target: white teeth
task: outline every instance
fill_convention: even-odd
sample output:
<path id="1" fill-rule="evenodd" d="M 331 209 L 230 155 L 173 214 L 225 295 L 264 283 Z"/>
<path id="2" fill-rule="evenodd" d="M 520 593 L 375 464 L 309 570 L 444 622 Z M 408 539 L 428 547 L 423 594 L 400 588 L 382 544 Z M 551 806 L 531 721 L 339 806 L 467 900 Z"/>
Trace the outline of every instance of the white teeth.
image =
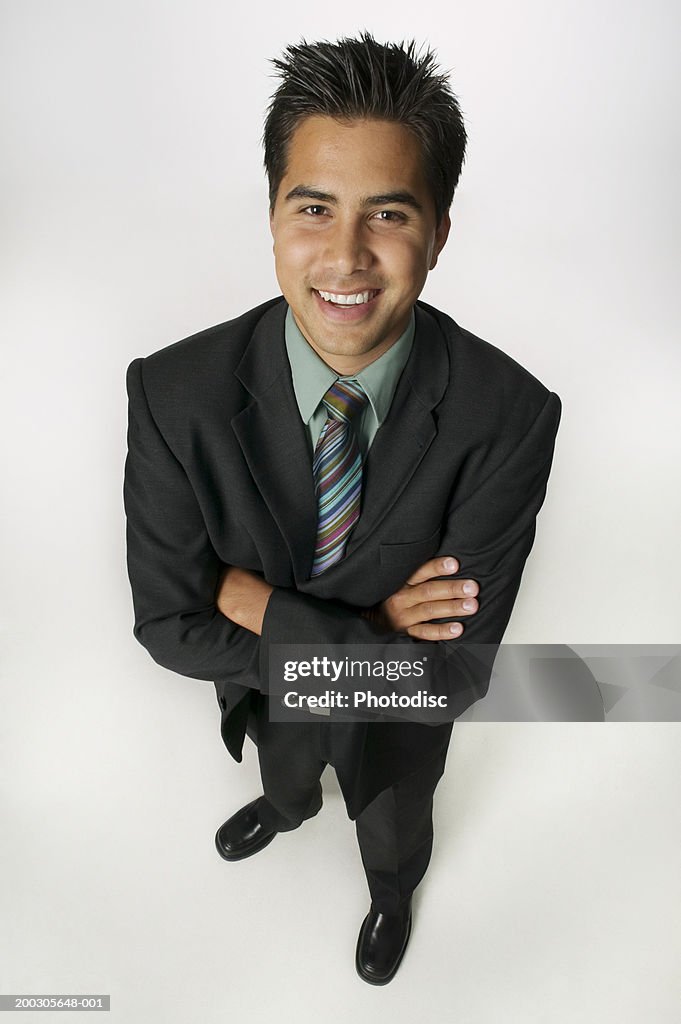
<path id="1" fill-rule="evenodd" d="M 348 295 L 331 293 L 319 290 L 320 296 L 326 301 L 341 305 L 353 305 L 366 303 L 375 296 L 376 291 L 367 291 Z"/>

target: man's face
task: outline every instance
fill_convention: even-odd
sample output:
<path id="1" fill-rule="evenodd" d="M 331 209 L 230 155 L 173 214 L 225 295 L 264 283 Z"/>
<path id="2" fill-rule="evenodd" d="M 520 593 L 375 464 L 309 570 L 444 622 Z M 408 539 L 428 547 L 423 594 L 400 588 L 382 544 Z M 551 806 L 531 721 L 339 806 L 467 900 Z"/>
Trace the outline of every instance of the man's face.
<path id="1" fill-rule="evenodd" d="M 355 374 L 383 354 L 407 328 L 412 307 L 447 238 L 450 223 L 447 215 L 437 224 L 433 199 L 423 173 L 420 144 L 403 125 L 378 120 L 358 120 L 342 123 L 325 116 L 309 116 L 298 125 L 289 144 L 287 165 L 270 218 L 277 278 L 282 291 L 306 340 L 325 362 L 341 374 Z"/>

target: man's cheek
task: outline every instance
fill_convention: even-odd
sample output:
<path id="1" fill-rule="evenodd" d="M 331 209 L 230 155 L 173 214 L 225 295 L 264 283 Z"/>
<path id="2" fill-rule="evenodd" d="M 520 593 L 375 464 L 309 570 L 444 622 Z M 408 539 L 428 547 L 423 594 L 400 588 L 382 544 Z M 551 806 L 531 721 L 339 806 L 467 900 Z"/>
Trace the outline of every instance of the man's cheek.
<path id="1" fill-rule="evenodd" d="M 309 271 L 310 260 L 304 247 L 300 245 L 292 245 L 288 244 L 279 248 L 279 252 L 275 247 L 275 261 L 277 274 L 280 278 L 284 278 L 294 287 L 302 285 L 304 276 Z"/>

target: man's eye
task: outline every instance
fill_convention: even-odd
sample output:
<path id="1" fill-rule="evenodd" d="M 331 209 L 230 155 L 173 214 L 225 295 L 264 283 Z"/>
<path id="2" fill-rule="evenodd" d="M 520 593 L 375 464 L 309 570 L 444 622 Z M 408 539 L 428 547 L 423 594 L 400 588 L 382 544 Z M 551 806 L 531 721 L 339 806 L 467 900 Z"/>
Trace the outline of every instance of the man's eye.
<path id="1" fill-rule="evenodd" d="M 376 215 L 377 218 L 385 222 L 397 222 L 405 220 L 405 215 L 398 211 L 388 210 L 379 210 Z"/>
<path id="2" fill-rule="evenodd" d="M 312 216 L 318 216 L 322 215 L 326 212 L 326 208 L 320 205 L 312 205 L 303 209 L 302 213 L 303 212 Z"/>

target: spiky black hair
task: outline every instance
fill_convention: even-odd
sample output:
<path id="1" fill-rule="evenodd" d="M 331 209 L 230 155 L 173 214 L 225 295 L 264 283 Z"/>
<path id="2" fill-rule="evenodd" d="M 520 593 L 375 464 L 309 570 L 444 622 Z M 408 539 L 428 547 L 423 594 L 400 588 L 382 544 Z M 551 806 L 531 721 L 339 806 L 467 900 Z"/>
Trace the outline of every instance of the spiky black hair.
<path id="1" fill-rule="evenodd" d="M 274 206 L 281 181 L 285 173 L 288 147 L 296 127 L 303 118 L 315 115 L 329 116 L 341 120 L 364 118 L 397 122 L 413 132 L 422 148 L 424 170 L 434 201 L 438 222 L 449 209 L 464 161 L 467 137 L 460 106 L 446 75 L 439 72 L 433 51 L 420 52 L 415 42 L 381 44 L 365 31 L 360 37 L 287 46 L 281 58 L 272 60 L 281 81 L 271 99 L 266 118 L 263 136 L 265 170 L 268 176 L 270 207 Z"/>

